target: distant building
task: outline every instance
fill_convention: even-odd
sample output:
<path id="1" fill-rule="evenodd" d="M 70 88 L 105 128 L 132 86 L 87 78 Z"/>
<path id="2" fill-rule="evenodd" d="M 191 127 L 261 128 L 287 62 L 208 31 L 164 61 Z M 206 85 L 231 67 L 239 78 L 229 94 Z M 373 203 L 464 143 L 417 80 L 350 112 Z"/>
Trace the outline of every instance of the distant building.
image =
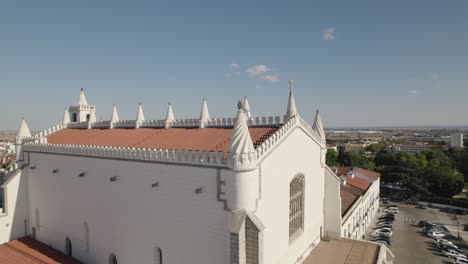
<path id="1" fill-rule="evenodd" d="M 450 143 L 450 147 L 463 147 L 464 145 L 464 141 L 463 134 L 461 133 L 453 133 L 451 136 Z"/>
<path id="2" fill-rule="evenodd" d="M 399 152 L 403 151 L 404 152 L 415 153 L 426 150 L 432 149 L 440 146 L 436 145 L 422 144 L 397 144 L 392 147 L 395 152 Z"/>

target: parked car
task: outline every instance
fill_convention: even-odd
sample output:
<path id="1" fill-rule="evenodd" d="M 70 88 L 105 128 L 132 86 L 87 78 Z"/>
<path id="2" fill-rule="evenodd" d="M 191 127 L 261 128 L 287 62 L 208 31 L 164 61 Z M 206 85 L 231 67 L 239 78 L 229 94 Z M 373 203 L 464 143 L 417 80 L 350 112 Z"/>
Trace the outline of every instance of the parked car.
<path id="1" fill-rule="evenodd" d="M 428 236 L 433 238 L 438 237 L 436 238 L 441 238 L 445 236 L 445 234 L 439 231 L 431 231 L 427 233 Z"/>
<path id="2" fill-rule="evenodd" d="M 383 204 L 388 204 L 389 203 L 389 199 L 387 198 L 380 198 L 380 202 Z"/>
<path id="3" fill-rule="evenodd" d="M 391 230 L 393 229 L 389 228 L 385 227 L 387 228 L 382 228 L 376 229 L 376 231 L 389 232 L 393 231 Z"/>
<path id="4" fill-rule="evenodd" d="M 453 258 L 458 257 L 467 259 L 466 258 L 466 256 L 454 250 L 444 250 L 443 249 L 442 254 L 448 257 L 452 257 Z"/>
<path id="5" fill-rule="evenodd" d="M 425 209 L 423 210 L 428 209 L 428 206 L 424 204 L 419 204 L 414 208 L 416 208 Z"/>
<path id="6" fill-rule="evenodd" d="M 426 225 L 433 225 L 431 222 L 423 220 L 422 220 L 418 222 L 418 227 L 422 227 Z"/>
<path id="7" fill-rule="evenodd" d="M 375 234 L 379 236 L 382 236 L 391 237 L 393 233 L 392 231 L 388 232 L 382 231 L 374 231 Z"/>
<path id="8" fill-rule="evenodd" d="M 463 250 L 453 247 L 455 246 L 446 245 L 444 246 L 443 247 L 442 245 L 441 250 L 453 250 L 459 253 L 463 254 Z"/>
<path id="9" fill-rule="evenodd" d="M 442 238 L 434 238 L 435 243 L 438 244 L 446 243 L 449 244 L 453 244 L 452 242 L 446 239 Z"/>
<path id="10" fill-rule="evenodd" d="M 462 209 L 456 209 L 454 210 L 457 215 L 467 215 L 467 214 L 466 210 Z"/>
<path id="11" fill-rule="evenodd" d="M 453 263 L 456 264 L 466 264 L 468 263 L 468 259 L 467 258 L 459 257 L 455 257 Z"/>
<path id="12" fill-rule="evenodd" d="M 399 212 L 398 208 L 388 208 L 383 211 L 386 213 L 397 214 Z"/>
<path id="13" fill-rule="evenodd" d="M 375 241 L 373 242 L 380 241 L 384 241 L 389 245 L 391 244 L 390 239 L 390 237 L 384 236 L 376 236 L 372 238 L 371 237 L 371 241 Z"/>

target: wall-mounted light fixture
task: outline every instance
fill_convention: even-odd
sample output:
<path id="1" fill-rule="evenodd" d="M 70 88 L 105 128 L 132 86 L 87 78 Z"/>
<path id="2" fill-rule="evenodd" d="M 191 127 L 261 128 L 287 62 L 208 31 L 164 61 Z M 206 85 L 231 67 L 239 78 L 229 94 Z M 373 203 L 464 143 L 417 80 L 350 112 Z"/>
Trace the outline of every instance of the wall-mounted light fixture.
<path id="1" fill-rule="evenodd" d="M 112 176 L 110 179 L 111 182 L 113 182 L 117 181 L 117 176 Z"/>

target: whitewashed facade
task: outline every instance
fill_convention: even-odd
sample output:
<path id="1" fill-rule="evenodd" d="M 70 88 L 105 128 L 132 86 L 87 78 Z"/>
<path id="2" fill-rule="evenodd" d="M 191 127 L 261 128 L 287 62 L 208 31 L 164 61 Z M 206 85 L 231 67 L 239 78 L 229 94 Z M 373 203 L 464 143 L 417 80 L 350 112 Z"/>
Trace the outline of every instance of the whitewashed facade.
<path id="1" fill-rule="evenodd" d="M 309 126 L 298 114 L 291 89 L 286 116 L 282 117 L 270 117 L 252 118 L 247 100 L 239 104 L 236 118 L 210 118 L 204 99 L 199 119 L 175 119 L 171 104 L 165 120 L 145 120 L 141 104 L 138 108 L 136 120 L 119 120 L 115 105 L 109 121 L 95 121 L 95 107 L 88 105 L 82 90 L 78 104 L 65 110 L 63 122 L 34 136 L 30 135 L 29 129 L 23 119 L 18 135 L 16 147 L 18 163 L 7 176 L 7 180 L 2 186 L 5 192 L 5 212 L 0 215 L 0 243 L 29 235 L 85 263 L 133 263 L 178 264 L 182 263 L 203 264 L 286 264 L 301 263 L 320 241 L 322 237 L 340 238 L 341 226 L 339 180 L 325 164 L 325 135 L 318 111 L 313 125 Z M 125 128 L 132 129 L 147 128 L 170 129 L 174 127 L 207 129 L 211 127 L 233 127 L 227 157 L 221 152 L 61 144 L 48 144 L 48 136 L 66 129 L 106 129 Z M 250 127 L 278 126 L 277 130 L 255 148 L 249 133 Z"/>

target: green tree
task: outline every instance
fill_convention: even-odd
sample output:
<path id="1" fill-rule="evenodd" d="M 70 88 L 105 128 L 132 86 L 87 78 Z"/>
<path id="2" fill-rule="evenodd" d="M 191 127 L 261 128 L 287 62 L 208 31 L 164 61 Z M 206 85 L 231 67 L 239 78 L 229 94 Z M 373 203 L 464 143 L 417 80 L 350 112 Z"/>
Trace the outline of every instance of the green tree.
<path id="1" fill-rule="evenodd" d="M 428 183 L 428 190 L 434 195 L 448 198 L 452 198 L 456 194 L 460 193 L 462 191 L 464 183 L 462 174 L 455 170 L 449 167 L 442 167 L 431 163 L 426 169 L 424 176 Z"/>
<path id="2" fill-rule="evenodd" d="M 344 166 L 355 167 L 360 167 L 369 170 L 374 170 L 374 164 L 372 160 L 362 154 L 359 153 L 355 151 L 340 151 L 337 159 L 338 163 Z"/>
<path id="3" fill-rule="evenodd" d="M 337 158 L 338 160 L 338 154 L 336 150 L 334 149 L 327 149 L 326 156 L 326 164 L 329 166 L 334 166 L 338 165 Z"/>
<path id="4" fill-rule="evenodd" d="M 386 148 L 387 145 L 383 142 L 378 143 L 370 144 L 370 145 L 366 147 L 366 151 L 369 151 L 375 154 L 378 153 Z"/>

